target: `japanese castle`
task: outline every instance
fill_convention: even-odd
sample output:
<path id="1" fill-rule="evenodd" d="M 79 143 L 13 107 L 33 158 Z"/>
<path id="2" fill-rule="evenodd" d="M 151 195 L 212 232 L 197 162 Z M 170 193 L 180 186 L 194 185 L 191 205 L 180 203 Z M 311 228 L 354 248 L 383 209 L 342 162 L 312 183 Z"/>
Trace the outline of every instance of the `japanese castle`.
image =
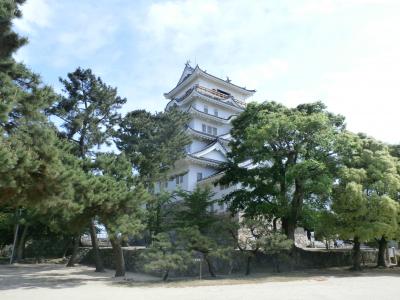
<path id="1" fill-rule="evenodd" d="M 254 94 L 256 90 L 249 90 L 234 84 L 228 78 L 224 80 L 208 73 L 198 66 L 194 67 L 187 63 L 177 84 L 172 90 L 164 94 L 165 98 L 169 100 L 166 109 L 175 106 L 182 110 L 190 113 L 192 118 L 186 128 L 193 141 L 186 149 L 186 157 L 177 162 L 174 169 L 170 172 L 169 181 L 163 183 L 161 188 L 170 191 L 180 188 L 191 192 L 198 185 L 210 185 L 215 193 L 215 197 L 219 198 L 235 187 L 221 186 L 215 186 L 211 184 L 221 176 L 218 166 L 225 161 L 230 138 L 231 120 L 245 109 L 245 100 Z M 224 206 L 220 206 L 217 210 L 224 210 Z"/>

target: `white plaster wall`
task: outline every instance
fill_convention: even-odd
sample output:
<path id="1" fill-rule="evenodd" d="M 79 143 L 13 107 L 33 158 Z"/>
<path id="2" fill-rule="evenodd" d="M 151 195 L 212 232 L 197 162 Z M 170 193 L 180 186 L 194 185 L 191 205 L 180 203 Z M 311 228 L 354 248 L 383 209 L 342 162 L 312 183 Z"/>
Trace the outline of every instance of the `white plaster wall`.
<path id="1" fill-rule="evenodd" d="M 217 128 L 217 134 L 218 136 L 224 134 L 229 133 L 232 127 L 230 124 L 223 125 L 217 124 L 213 122 L 208 120 L 204 120 L 197 117 L 193 117 L 189 124 L 190 127 L 198 131 L 202 132 L 202 125 L 204 124 L 207 126 L 211 126 Z"/>
<path id="2" fill-rule="evenodd" d="M 178 107 L 183 111 L 187 111 L 188 109 L 191 104 L 190 102 L 189 102 L 185 104 Z"/>
<path id="3" fill-rule="evenodd" d="M 188 190 L 190 191 L 194 190 L 197 184 L 197 174 L 198 172 L 202 172 L 203 176 L 203 178 L 207 177 L 215 173 L 216 173 L 216 169 L 209 167 L 199 165 L 195 164 L 191 164 L 189 167 L 188 186 Z"/>
<path id="4" fill-rule="evenodd" d="M 174 176 L 175 175 L 170 175 L 174 177 L 170 180 L 168 180 L 168 184 L 167 188 L 164 188 L 164 190 L 171 191 L 177 190 L 179 188 L 186 190 L 188 189 L 189 179 L 189 172 L 187 172 L 187 173 L 183 175 L 183 182 L 180 184 L 176 184 L 176 180 Z M 179 172 L 175 173 L 177 174 L 181 174 L 185 172 L 183 171 Z"/>
<path id="5" fill-rule="evenodd" d="M 219 151 L 213 150 L 215 151 L 212 151 L 202 156 L 203 157 L 205 157 L 211 159 L 217 160 L 222 162 L 226 161 L 226 157 Z"/>
<path id="6" fill-rule="evenodd" d="M 221 189 L 221 187 L 220 185 L 214 186 L 212 183 L 214 195 L 213 199 L 221 199 L 226 195 L 234 191 L 235 190 L 240 189 L 240 185 L 233 185 L 226 189 Z M 225 212 L 227 209 L 227 205 L 225 204 L 221 205 L 217 204 L 214 205 L 214 210 L 217 212 Z"/>
<path id="7" fill-rule="evenodd" d="M 210 103 L 202 99 L 196 98 L 192 101 L 192 104 L 195 104 L 196 109 L 203 112 L 204 110 L 204 106 L 208 106 L 208 113 L 212 115 L 214 115 L 214 109 L 218 109 L 218 116 L 222 118 L 226 119 L 233 115 L 237 114 L 236 110 L 231 110 L 228 108 L 213 104 Z"/>
<path id="8" fill-rule="evenodd" d="M 183 182 L 180 187 L 186 190 L 190 191 L 194 190 L 197 185 L 197 173 L 200 172 L 203 174 L 203 178 L 207 177 L 216 173 L 218 169 L 192 163 L 187 164 L 183 167 L 189 171 L 184 177 Z M 194 97 L 188 102 L 180 107 L 183 110 L 187 110 L 190 105 L 194 107 L 198 110 L 204 112 L 204 105 L 207 105 L 208 109 L 208 114 L 214 115 L 214 109 L 218 109 L 218 116 L 225 119 L 237 114 L 235 110 L 231 108 L 209 103 L 207 101 Z M 229 93 L 237 99 L 244 101 L 244 95 L 240 93 L 232 91 L 222 84 L 203 78 L 197 78 L 197 79 L 183 86 L 180 92 L 174 97 L 182 97 L 193 85 L 197 84 L 206 88 L 213 89 L 219 89 Z M 198 117 L 193 116 L 192 120 L 188 123 L 190 127 L 198 131 L 202 132 L 202 124 L 218 128 L 217 129 L 217 135 L 223 135 L 229 133 L 231 129 L 231 124 L 223 124 L 210 120 L 204 120 Z M 212 141 L 206 141 L 194 139 L 191 144 L 189 153 L 197 152 L 205 148 Z M 215 187 L 211 184 L 211 188 L 215 191 L 215 198 L 220 198 L 234 189 L 236 187 L 231 187 L 221 191 L 219 186 Z M 224 155 L 217 151 L 210 152 L 205 157 L 216 160 L 225 161 L 226 159 Z M 168 190 L 175 190 L 177 187 L 174 179 L 168 182 Z M 221 207 L 217 204 L 213 207 L 217 211 L 225 211 L 226 207 Z M 176 174 L 183 173 L 175 171 Z"/>
<path id="9" fill-rule="evenodd" d="M 192 144 L 190 146 L 190 152 L 188 153 L 192 153 L 197 152 L 205 148 L 205 147 L 210 144 L 206 142 L 194 139 L 193 138 Z"/>

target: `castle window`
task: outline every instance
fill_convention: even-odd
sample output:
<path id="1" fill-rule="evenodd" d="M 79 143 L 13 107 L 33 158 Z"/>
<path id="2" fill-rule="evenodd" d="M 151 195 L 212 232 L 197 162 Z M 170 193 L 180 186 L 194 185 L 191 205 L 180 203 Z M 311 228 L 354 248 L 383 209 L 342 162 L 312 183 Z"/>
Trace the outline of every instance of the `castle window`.
<path id="1" fill-rule="evenodd" d="M 208 106 L 206 105 L 204 105 L 204 113 L 207 113 L 208 115 Z"/>
<path id="2" fill-rule="evenodd" d="M 218 117 L 218 110 L 216 109 L 214 109 L 214 115 Z"/>
<path id="3" fill-rule="evenodd" d="M 202 124 L 202 130 L 205 134 L 207 131 L 207 126 L 204 124 Z"/>
<path id="4" fill-rule="evenodd" d="M 203 174 L 200 172 L 198 172 L 197 175 L 197 181 L 199 181 L 203 179 Z"/>
<path id="5" fill-rule="evenodd" d="M 217 91 L 228 96 L 230 96 L 230 94 L 229 93 L 219 89 L 217 89 Z"/>
<path id="6" fill-rule="evenodd" d="M 216 127 L 208 126 L 207 127 L 207 134 L 217 136 L 217 129 Z M 204 129 L 203 132 L 205 132 Z"/>
<path id="7" fill-rule="evenodd" d="M 183 175 L 178 175 L 177 177 L 176 175 L 175 182 L 176 180 L 176 185 L 182 184 L 183 182 Z"/>

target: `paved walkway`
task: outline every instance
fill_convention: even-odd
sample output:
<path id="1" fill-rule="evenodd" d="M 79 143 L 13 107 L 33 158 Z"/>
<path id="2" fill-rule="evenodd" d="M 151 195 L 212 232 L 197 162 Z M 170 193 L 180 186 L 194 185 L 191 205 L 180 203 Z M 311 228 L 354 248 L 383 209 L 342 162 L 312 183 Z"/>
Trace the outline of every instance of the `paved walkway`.
<path id="1" fill-rule="evenodd" d="M 232 300 L 241 299 L 277 299 L 281 300 L 290 299 L 305 299 L 309 300 L 336 299 L 390 300 L 399 299 L 399 290 L 400 270 L 368 272 L 362 273 L 356 276 L 352 273 L 348 272 L 300 273 L 291 273 L 279 276 L 214 280 L 190 281 L 165 284 L 158 282 L 158 278 L 145 275 L 129 273 L 128 280 L 124 280 L 112 278 L 113 272 L 109 271 L 101 274 L 94 273 L 92 268 L 81 266 L 74 268 L 66 268 L 61 265 L 42 264 L 38 265 L 18 265 L 10 266 L 0 265 L 0 300 L 11 300 L 18 299 L 41 300 L 99 300 L 104 299 L 121 300 L 125 299 L 146 300 L 158 299 L 167 300 L 228 299 Z"/>

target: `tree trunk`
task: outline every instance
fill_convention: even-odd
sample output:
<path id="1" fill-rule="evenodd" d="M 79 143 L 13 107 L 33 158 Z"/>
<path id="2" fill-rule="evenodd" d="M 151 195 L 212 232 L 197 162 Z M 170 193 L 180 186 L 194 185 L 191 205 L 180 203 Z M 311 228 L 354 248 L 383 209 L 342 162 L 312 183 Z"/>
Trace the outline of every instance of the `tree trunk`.
<path id="1" fill-rule="evenodd" d="M 296 226 L 295 222 L 293 222 L 293 220 L 288 217 L 286 218 L 282 218 L 282 226 L 283 232 L 287 237 L 289 239 L 293 241 L 294 243 L 294 234 Z"/>
<path id="2" fill-rule="evenodd" d="M 247 258 L 246 269 L 245 275 L 248 276 L 250 273 L 251 257 L 252 256 L 248 256 Z"/>
<path id="3" fill-rule="evenodd" d="M 213 267 L 213 266 L 209 258 L 210 257 L 205 256 L 204 258 L 207 263 L 208 268 L 209 272 L 212 277 L 216 277 Z"/>
<path id="4" fill-rule="evenodd" d="M 385 256 L 386 251 L 387 247 L 387 241 L 383 235 L 379 241 L 379 246 L 378 257 L 377 266 L 380 267 L 385 267 L 387 266 Z"/>
<path id="5" fill-rule="evenodd" d="M 295 189 L 290 209 L 290 213 L 287 219 L 287 228 L 285 234 L 286 234 L 288 239 L 292 240 L 294 243 L 295 239 L 295 231 L 297 224 L 298 219 L 302 209 L 303 203 L 304 192 L 303 189 L 303 184 L 301 180 L 296 178 L 295 183 Z"/>
<path id="6" fill-rule="evenodd" d="M 109 238 L 112 245 L 114 255 L 115 267 L 115 277 L 121 277 L 125 276 L 125 263 L 124 259 L 123 250 L 121 246 L 121 241 L 118 237 Z"/>
<path id="7" fill-rule="evenodd" d="M 163 281 L 166 281 L 168 278 L 169 274 L 169 270 L 166 270 L 163 276 Z"/>
<path id="8" fill-rule="evenodd" d="M 355 237 L 354 239 L 353 252 L 353 270 L 358 271 L 362 270 L 361 269 L 361 257 L 360 242 L 358 237 Z"/>
<path id="9" fill-rule="evenodd" d="M 94 259 L 95 260 L 96 272 L 105 272 L 102 260 L 100 256 L 100 254 L 97 237 L 96 229 L 93 220 L 91 220 L 89 225 L 90 229 L 91 240 L 92 244 Z"/>
<path id="10" fill-rule="evenodd" d="M 65 259 L 67 254 L 70 247 L 73 246 L 74 242 L 74 237 L 71 237 L 66 244 L 64 248 L 64 249 L 63 253 L 62 258 Z"/>
<path id="11" fill-rule="evenodd" d="M 276 216 L 273 220 L 273 232 L 277 232 L 277 223 L 278 219 Z"/>
<path id="12" fill-rule="evenodd" d="M 14 229 L 14 236 L 12 250 L 10 258 L 10 264 L 13 264 L 14 262 L 14 260 L 16 249 L 18 237 L 19 227 L 19 223 L 17 222 Z M 21 214 L 21 210 L 19 210 L 19 217 Z M 18 213 L 17 214 L 18 216 Z"/>
<path id="13" fill-rule="evenodd" d="M 25 248 L 26 238 L 28 230 L 29 225 L 25 225 L 18 243 L 17 250 L 17 262 L 21 262 L 21 261 L 24 257 Z"/>
<path id="14" fill-rule="evenodd" d="M 284 234 L 286 234 L 288 239 L 292 240 L 294 243 L 295 239 L 295 232 L 296 224 L 290 220 L 289 219 L 287 226 L 287 232 Z"/>
<path id="15" fill-rule="evenodd" d="M 72 253 L 70 257 L 66 266 L 67 267 L 74 267 L 76 260 L 79 248 L 80 240 L 80 233 L 73 238 L 73 246 Z"/>

